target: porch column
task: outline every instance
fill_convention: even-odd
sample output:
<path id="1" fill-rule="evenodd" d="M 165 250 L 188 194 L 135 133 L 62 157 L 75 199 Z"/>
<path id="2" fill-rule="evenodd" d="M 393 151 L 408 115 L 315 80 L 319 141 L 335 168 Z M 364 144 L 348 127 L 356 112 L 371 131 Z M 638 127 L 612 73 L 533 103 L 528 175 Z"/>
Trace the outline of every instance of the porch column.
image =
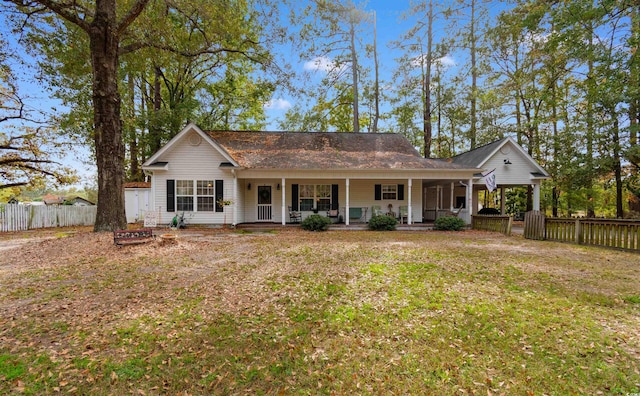
<path id="1" fill-rule="evenodd" d="M 450 206 L 449 210 L 452 211 L 454 210 L 454 196 L 455 182 L 451 182 L 450 189 Z"/>
<path id="2" fill-rule="evenodd" d="M 286 206 L 286 179 L 283 177 L 281 180 L 281 223 L 283 226 L 286 225 L 286 217 L 287 213 Z"/>
<path id="3" fill-rule="evenodd" d="M 466 205 L 467 212 L 466 210 L 465 220 L 467 224 L 471 224 L 471 215 L 476 211 L 474 210 L 473 209 L 473 204 L 474 198 L 473 200 L 474 192 L 473 194 L 474 189 L 473 180 L 471 177 L 467 182 L 466 193 Z"/>
<path id="4" fill-rule="evenodd" d="M 540 211 L 540 184 L 539 182 L 535 184 L 533 186 L 533 210 Z"/>
<path id="5" fill-rule="evenodd" d="M 232 198 L 233 199 L 232 212 L 232 222 L 234 227 L 238 224 L 238 220 L 237 216 L 238 214 L 237 207 L 239 202 L 238 201 L 238 178 L 234 168 L 233 170 L 232 168 L 233 177 L 234 176 Z"/>
<path id="6" fill-rule="evenodd" d="M 350 223 L 349 222 L 349 217 L 350 197 L 350 179 L 346 177 L 345 181 L 346 191 L 346 202 L 344 218 L 345 218 L 345 224 L 347 227 Z"/>
<path id="7" fill-rule="evenodd" d="M 407 220 L 407 224 L 410 225 L 412 224 L 412 180 L 410 177 L 408 180 L 408 205 Z"/>
<path id="8" fill-rule="evenodd" d="M 506 189 L 503 185 L 500 189 L 500 207 L 501 215 L 505 215 L 505 202 L 506 196 L 505 191 Z"/>

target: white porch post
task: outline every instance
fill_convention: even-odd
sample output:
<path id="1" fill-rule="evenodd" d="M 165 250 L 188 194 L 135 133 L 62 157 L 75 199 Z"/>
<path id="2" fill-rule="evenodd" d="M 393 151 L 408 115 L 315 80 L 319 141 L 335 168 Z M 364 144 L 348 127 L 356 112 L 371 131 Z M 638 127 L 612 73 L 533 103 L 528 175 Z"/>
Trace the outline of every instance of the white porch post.
<path id="1" fill-rule="evenodd" d="M 505 192 L 506 188 L 504 186 L 500 188 L 500 207 L 501 215 L 505 215 L 505 202 L 506 196 Z"/>
<path id="2" fill-rule="evenodd" d="M 450 206 L 449 210 L 452 211 L 454 210 L 454 196 L 455 182 L 451 182 L 450 189 Z"/>
<path id="3" fill-rule="evenodd" d="M 467 181 L 466 196 L 466 205 L 465 205 L 467 209 L 465 217 L 465 220 L 467 224 L 471 224 L 471 216 L 475 211 L 473 208 L 473 200 L 474 202 L 473 195 L 474 197 L 473 191 L 474 189 L 473 180 L 472 178 Z"/>
<path id="4" fill-rule="evenodd" d="M 234 175 L 233 190 L 232 195 L 233 199 L 232 212 L 232 219 L 233 224 L 231 224 L 235 227 L 238 223 L 238 219 L 237 217 L 238 211 L 237 212 L 238 199 L 238 178 L 234 168 L 233 170 L 232 168 L 233 177 Z"/>
<path id="5" fill-rule="evenodd" d="M 287 212 L 286 207 L 286 179 L 283 177 L 281 180 L 281 215 L 281 223 L 283 226 L 286 225 L 286 216 Z"/>
<path id="6" fill-rule="evenodd" d="M 538 182 L 533 185 L 533 210 L 540 211 L 540 198 L 541 200 L 540 193 L 540 183 Z"/>
<path id="7" fill-rule="evenodd" d="M 346 177 L 345 181 L 346 189 L 346 198 L 345 215 L 344 213 L 345 219 L 345 225 L 349 226 L 349 217 L 350 197 L 350 179 Z"/>
<path id="8" fill-rule="evenodd" d="M 412 180 L 410 177 L 408 180 L 408 205 L 407 220 L 407 224 L 410 225 L 412 224 Z"/>

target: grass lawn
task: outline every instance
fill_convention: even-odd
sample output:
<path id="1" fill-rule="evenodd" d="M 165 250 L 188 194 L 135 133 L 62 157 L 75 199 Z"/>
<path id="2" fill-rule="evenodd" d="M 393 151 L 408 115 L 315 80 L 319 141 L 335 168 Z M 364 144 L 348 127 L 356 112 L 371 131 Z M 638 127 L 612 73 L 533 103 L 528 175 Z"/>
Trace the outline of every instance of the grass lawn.
<path id="1" fill-rule="evenodd" d="M 173 245 L 156 243 L 116 248 L 109 233 L 53 232 L 48 237 L 0 251 L 0 394 L 259 394 L 437 394 L 528 395 L 589 394 L 627 394 L 640 392 L 640 255 L 625 252 L 536 241 L 490 233 L 332 231 L 319 234 L 290 229 L 274 233 L 211 232 L 186 229 Z M 1 242 L 13 242 L 23 235 L 9 235 Z"/>

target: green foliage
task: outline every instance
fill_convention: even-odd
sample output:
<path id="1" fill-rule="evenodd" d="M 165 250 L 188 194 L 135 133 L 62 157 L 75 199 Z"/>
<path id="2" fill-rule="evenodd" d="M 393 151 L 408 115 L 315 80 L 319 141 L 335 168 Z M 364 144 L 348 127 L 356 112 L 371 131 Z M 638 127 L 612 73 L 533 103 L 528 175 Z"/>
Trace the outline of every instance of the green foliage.
<path id="1" fill-rule="evenodd" d="M 326 231 L 331 223 L 331 219 L 327 217 L 317 214 L 313 214 L 304 219 L 301 223 L 302 229 L 309 231 Z"/>
<path id="2" fill-rule="evenodd" d="M 463 220 L 459 218 L 452 216 L 444 216 L 435 220 L 434 225 L 435 230 L 448 231 L 460 231 L 465 228 L 465 224 Z"/>
<path id="3" fill-rule="evenodd" d="M 368 226 L 370 230 L 381 231 L 392 231 L 396 229 L 397 221 L 398 220 L 393 217 L 385 215 L 377 215 L 379 216 L 374 216 L 369 220 Z"/>

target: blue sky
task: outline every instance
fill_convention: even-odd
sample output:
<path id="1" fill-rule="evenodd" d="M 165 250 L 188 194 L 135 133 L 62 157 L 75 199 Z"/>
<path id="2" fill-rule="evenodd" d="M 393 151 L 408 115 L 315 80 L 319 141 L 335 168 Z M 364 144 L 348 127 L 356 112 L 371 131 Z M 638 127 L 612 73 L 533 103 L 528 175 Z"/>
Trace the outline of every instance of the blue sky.
<path id="1" fill-rule="evenodd" d="M 391 42 L 400 40 L 416 23 L 418 16 L 406 16 L 411 4 L 409 0 L 390 1 L 386 0 L 371 0 L 366 3 L 365 10 L 371 12 L 375 11 L 377 18 L 377 42 L 380 70 L 380 81 L 388 87 L 392 86 L 393 82 L 391 76 L 396 66 L 396 59 L 403 55 L 403 50 L 392 47 Z M 306 72 L 311 74 L 312 81 L 318 82 L 326 73 L 332 60 L 328 58 L 312 58 L 300 60 L 287 53 L 297 72 L 302 73 Z M 270 123 L 268 129 L 276 129 L 276 121 L 283 116 L 290 107 L 296 104 L 296 99 L 282 92 L 276 92 L 273 99 L 266 107 Z M 465 67 L 466 54 L 462 50 L 448 52 L 440 61 L 444 68 L 452 74 L 459 72 L 461 67 Z M 455 29 L 450 21 L 446 21 L 441 15 L 434 19 L 434 45 L 439 42 L 454 35 Z M 506 8 L 505 3 L 500 2 L 487 3 L 488 14 L 493 17 Z M 373 44 L 373 26 L 371 25 L 360 34 L 360 40 L 370 44 Z M 447 6 L 454 7 L 455 1 L 435 1 L 434 6 L 435 12 Z M 373 61 L 361 54 L 359 62 L 373 70 Z M 302 5 L 308 2 L 303 0 Z"/>
<path id="2" fill-rule="evenodd" d="M 366 3 L 365 10 L 371 12 L 375 10 L 377 18 L 377 33 L 378 53 L 380 61 L 380 81 L 388 87 L 392 86 L 391 75 L 396 66 L 395 59 L 402 55 L 402 50 L 391 48 L 390 43 L 394 40 L 399 40 L 416 22 L 416 16 L 404 20 L 403 16 L 409 9 L 411 1 L 407 0 L 371 0 Z M 14 65 L 14 71 L 19 81 L 21 94 L 25 96 L 29 109 L 36 109 L 48 114 L 55 113 L 55 107 L 62 108 L 61 104 L 51 99 L 45 87 L 41 86 L 35 78 L 36 72 L 31 69 Z M 317 83 L 326 73 L 326 63 L 332 60 L 328 58 L 319 58 L 299 59 L 297 54 L 286 53 L 291 50 L 283 46 L 282 55 L 293 63 L 294 69 L 307 79 Z M 287 110 L 296 103 L 297 99 L 286 93 L 277 91 L 271 102 L 265 106 L 269 121 L 269 125 L 267 129 L 276 130 L 277 120 L 283 117 Z M 439 42 L 443 38 L 454 34 L 450 22 L 444 21 L 442 17 L 436 17 L 434 25 L 434 44 Z M 458 51 L 447 54 L 443 61 L 451 73 L 456 73 L 460 67 L 464 67 L 464 52 Z M 78 169 L 79 173 L 87 178 L 94 173 L 93 166 L 87 164 L 70 155 L 63 159 L 65 163 L 71 164 Z M 4 16 L 0 15 L 0 22 L 5 28 L 0 30 L 0 34 L 11 43 L 11 48 L 19 48 L 15 44 L 13 36 L 7 34 Z M 360 36 L 361 41 L 372 44 L 373 38 L 373 26 L 369 26 Z M 494 15 L 505 7 L 505 3 L 499 2 L 488 3 L 489 12 Z M 359 62 L 372 69 L 372 61 L 361 54 Z M 435 2 L 433 6 L 454 5 L 454 1 Z M 88 156 L 87 150 L 81 150 L 79 155 L 84 161 Z"/>

